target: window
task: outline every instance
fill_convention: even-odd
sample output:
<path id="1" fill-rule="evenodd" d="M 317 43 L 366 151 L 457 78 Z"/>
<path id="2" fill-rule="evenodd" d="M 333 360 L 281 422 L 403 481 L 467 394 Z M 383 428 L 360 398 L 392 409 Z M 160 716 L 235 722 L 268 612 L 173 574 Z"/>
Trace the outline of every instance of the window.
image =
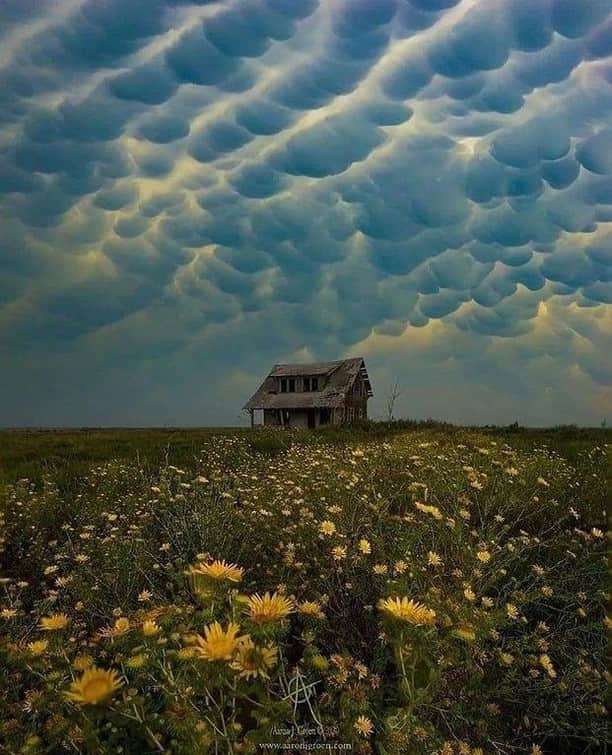
<path id="1" fill-rule="evenodd" d="M 296 383 L 295 378 L 290 378 L 288 382 L 289 382 L 289 389 L 288 387 L 289 392 L 295 392 L 295 387 Z"/>
<path id="2" fill-rule="evenodd" d="M 280 387 L 281 393 L 283 393 L 287 392 L 287 381 L 285 378 L 281 378 L 280 384 L 281 388 Z"/>
<path id="3" fill-rule="evenodd" d="M 310 385 L 310 378 L 306 376 L 303 380 L 303 389 L 305 392 L 309 392 L 311 390 Z"/>
<path id="4" fill-rule="evenodd" d="M 318 379 L 317 377 L 313 377 L 311 380 L 311 390 L 314 391 L 318 391 L 319 387 L 318 386 Z"/>

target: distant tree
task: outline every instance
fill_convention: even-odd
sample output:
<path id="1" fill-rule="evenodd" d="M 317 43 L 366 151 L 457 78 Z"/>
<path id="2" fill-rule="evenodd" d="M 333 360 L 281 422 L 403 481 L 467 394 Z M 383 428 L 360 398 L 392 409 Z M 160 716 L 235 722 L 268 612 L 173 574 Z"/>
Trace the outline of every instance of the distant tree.
<path id="1" fill-rule="evenodd" d="M 387 392 L 386 397 L 387 421 L 391 423 L 394 419 L 394 410 L 397 399 L 401 394 L 397 379 L 392 386 L 390 386 Z"/>

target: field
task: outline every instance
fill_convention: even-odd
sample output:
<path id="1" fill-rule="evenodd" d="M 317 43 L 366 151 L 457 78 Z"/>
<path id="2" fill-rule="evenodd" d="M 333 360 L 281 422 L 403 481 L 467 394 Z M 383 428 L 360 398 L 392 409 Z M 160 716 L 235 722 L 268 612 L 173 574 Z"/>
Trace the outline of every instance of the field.
<path id="1" fill-rule="evenodd" d="M 609 744 L 605 703 L 608 587 L 606 551 L 611 435 L 605 430 L 466 429 L 430 424 L 394 423 L 315 432 L 247 430 L 12 431 L 0 435 L 0 753 L 173 753 L 189 755 L 312 751 L 418 755 L 605 753 Z"/>

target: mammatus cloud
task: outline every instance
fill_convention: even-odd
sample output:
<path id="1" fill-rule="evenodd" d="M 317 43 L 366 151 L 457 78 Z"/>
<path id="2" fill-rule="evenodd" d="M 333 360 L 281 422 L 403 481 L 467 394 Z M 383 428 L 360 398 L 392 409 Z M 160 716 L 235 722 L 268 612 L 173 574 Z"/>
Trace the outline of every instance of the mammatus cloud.
<path id="1" fill-rule="evenodd" d="M 381 408 L 384 388 L 398 376 L 403 388 L 400 411 L 467 422 L 596 423 L 610 414 L 612 266 L 612 0 L 62 0 L 34 2 L 0 3 L 0 352 L 3 364 L 0 424 L 124 424 L 234 422 L 243 401 L 271 361 L 366 353 Z"/>

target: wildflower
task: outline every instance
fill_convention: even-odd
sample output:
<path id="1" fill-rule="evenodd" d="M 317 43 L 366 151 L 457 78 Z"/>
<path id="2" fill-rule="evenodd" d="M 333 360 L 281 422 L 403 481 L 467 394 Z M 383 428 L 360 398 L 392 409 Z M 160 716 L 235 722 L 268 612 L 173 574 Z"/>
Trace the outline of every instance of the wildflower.
<path id="1" fill-rule="evenodd" d="M 103 630 L 102 633 L 104 636 L 108 636 L 115 637 L 121 636 L 129 632 L 131 627 L 129 619 L 126 617 L 119 617 L 115 622 L 113 626 L 110 630 Z"/>
<path id="2" fill-rule="evenodd" d="M 436 567 L 442 565 L 443 562 L 441 557 L 436 553 L 429 550 L 427 559 L 429 565 Z"/>
<path id="3" fill-rule="evenodd" d="M 336 531 L 336 526 L 332 521 L 326 520 L 320 524 L 319 531 L 323 534 L 329 536 L 333 535 Z"/>
<path id="4" fill-rule="evenodd" d="M 494 603 L 492 599 L 489 597 L 485 596 L 481 598 L 482 606 L 487 609 L 492 607 Z"/>
<path id="5" fill-rule="evenodd" d="M 219 581 L 240 582 L 243 576 L 244 569 L 232 563 L 228 563 L 224 560 L 216 560 L 208 564 L 199 564 L 189 570 L 188 574 L 198 577 L 204 577 Z"/>
<path id="6" fill-rule="evenodd" d="M 514 662 L 514 658 L 511 654 L 506 652 L 502 652 L 500 656 L 500 659 L 503 665 L 507 666 L 511 666 Z"/>
<path id="7" fill-rule="evenodd" d="M 471 587 L 467 586 L 464 590 L 463 593 L 465 598 L 470 602 L 471 602 L 475 601 L 476 597 L 476 596 Z"/>
<path id="8" fill-rule="evenodd" d="M 533 744 L 530 750 L 530 755 L 543 755 L 543 751 L 539 745 L 535 744 Z"/>
<path id="9" fill-rule="evenodd" d="M 373 571 L 377 576 L 381 576 L 385 575 L 388 571 L 388 568 L 386 564 L 375 564 L 373 567 Z"/>
<path id="10" fill-rule="evenodd" d="M 93 666 L 94 662 L 90 655 L 83 654 L 85 655 L 80 655 L 74 658 L 72 663 L 72 667 L 76 670 L 80 671 L 84 671 Z"/>
<path id="11" fill-rule="evenodd" d="M 541 589 L 544 596 L 549 597 L 553 595 L 554 591 L 552 587 L 548 585 L 544 585 Z"/>
<path id="12" fill-rule="evenodd" d="M 151 592 L 147 590 L 142 590 L 144 591 L 140 592 L 137 598 L 138 602 L 147 602 L 152 598 L 152 594 Z"/>
<path id="13" fill-rule="evenodd" d="M 239 676 L 243 677 L 247 679 L 260 677 L 265 679 L 269 678 L 268 670 L 276 664 L 277 656 L 277 650 L 273 645 L 260 646 L 256 646 L 250 637 L 246 637 L 239 645 L 235 657 L 230 667 L 239 672 Z"/>
<path id="14" fill-rule="evenodd" d="M 58 614 L 53 614 L 40 618 L 40 628 L 46 631 L 55 631 L 65 629 L 69 622 L 69 619 L 67 615 L 63 613 Z"/>
<path id="15" fill-rule="evenodd" d="M 556 671 L 549 656 L 546 654 L 541 654 L 539 658 L 539 662 L 542 667 L 546 672 L 551 679 L 554 679 L 557 675 Z"/>
<path id="16" fill-rule="evenodd" d="M 5 620 L 9 620 L 15 618 L 17 615 L 17 610 L 15 609 L 7 608 L 3 608 L 0 612 L 0 616 Z"/>
<path id="17" fill-rule="evenodd" d="M 204 629 L 204 637 L 198 635 L 196 638 L 197 645 L 196 650 L 201 657 L 209 661 L 227 660 L 231 660 L 239 644 L 245 638 L 237 636 L 240 629 L 239 625 L 231 621 L 224 630 L 218 621 L 208 625 Z"/>
<path id="18" fill-rule="evenodd" d="M 509 618 L 514 620 L 518 618 L 519 613 L 517 608 L 514 604 L 508 603 L 506 605 L 506 613 L 508 617 Z"/>
<path id="19" fill-rule="evenodd" d="M 142 631 L 145 636 L 150 637 L 154 636 L 160 632 L 160 628 L 154 620 L 147 620 L 143 622 Z"/>
<path id="20" fill-rule="evenodd" d="M 473 641 L 476 639 L 476 635 L 471 625 L 467 624 L 459 626 L 450 633 L 454 636 L 465 641 Z"/>
<path id="21" fill-rule="evenodd" d="M 367 539 L 361 539 L 358 546 L 359 550 L 362 554 L 367 555 L 371 554 L 371 545 Z"/>
<path id="22" fill-rule="evenodd" d="M 319 619 L 324 619 L 325 615 L 323 611 L 319 602 L 315 601 L 305 601 L 298 605 L 298 612 Z"/>
<path id="23" fill-rule="evenodd" d="M 278 593 L 271 594 L 267 592 L 262 596 L 256 594 L 248 598 L 248 606 L 249 618 L 256 623 L 261 624 L 269 623 L 281 620 L 294 610 L 294 608 L 292 600 Z"/>
<path id="24" fill-rule="evenodd" d="M 332 549 L 332 555 L 333 559 L 338 561 L 346 558 L 347 551 L 346 547 L 342 546 L 337 546 Z"/>
<path id="25" fill-rule="evenodd" d="M 143 667 L 146 663 L 147 659 L 146 655 L 141 653 L 130 657 L 125 664 L 128 668 L 134 669 L 138 669 Z"/>
<path id="26" fill-rule="evenodd" d="M 438 507 L 432 505 L 428 505 L 419 503 L 415 503 L 415 507 L 419 510 L 432 515 L 435 519 L 440 520 L 444 517 L 443 516 Z"/>
<path id="27" fill-rule="evenodd" d="M 27 648 L 30 653 L 35 656 L 40 656 L 44 654 L 48 648 L 49 644 L 48 640 L 39 640 L 28 643 Z"/>
<path id="28" fill-rule="evenodd" d="M 379 608 L 382 612 L 395 619 L 413 624 L 418 626 L 431 625 L 435 623 L 436 616 L 435 611 L 414 600 L 410 600 L 406 597 L 402 598 L 396 597 L 384 599 L 379 602 Z"/>
<path id="29" fill-rule="evenodd" d="M 356 720 L 354 724 L 355 730 L 362 736 L 367 738 L 372 734 L 373 730 L 373 725 L 371 720 L 367 717 L 361 714 Z"/>
<path id="30" fill-rule="evenodd" d="M 594 537 L 598 539 L 602 539 L 604 538 L 604 534 L 602 530 L 598 528 L 593 527 L 591 531 L 591 533 Z"/>
<path id="31" fill-rule="evenodd" d="M 69 691 L 65 693 L 66 697 L 74 702 L 84 705 L 94 705 L 105 701 L 111 697 L 123 684 L 117 671 L 101 669 L 95 667 L 91 667 L 85 671 L 79 679 L 72 682 Z"/>
<path id="32" fill-rule="evenodd" d="M 486 550 L 480 550 L 482 551 L 478 551 L 476 555 L 477 559 L 483 563 L 487 563 L 490 559 L 491 557 L 490 553 Z"/>
<path id="33" fill-rule="evenodd" d="M 400 575 L 404 574 L 407 570 L 408 568 L 408 564 L 403 560 L 398 560 L 394 565 L 394 569 L 397 574 Z"/>

